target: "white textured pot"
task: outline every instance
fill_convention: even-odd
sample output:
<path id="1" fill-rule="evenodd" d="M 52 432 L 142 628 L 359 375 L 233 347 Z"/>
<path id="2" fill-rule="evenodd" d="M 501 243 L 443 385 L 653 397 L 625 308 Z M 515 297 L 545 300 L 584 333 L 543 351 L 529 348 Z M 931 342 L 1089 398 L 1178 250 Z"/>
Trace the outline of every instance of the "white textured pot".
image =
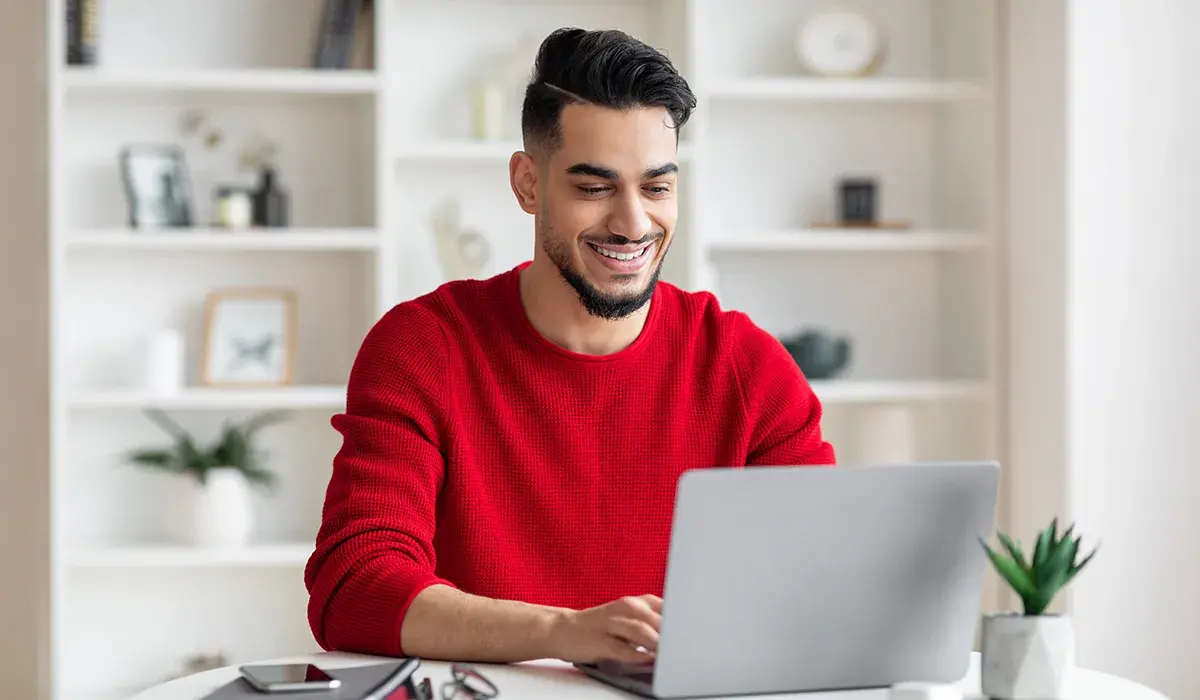
<path id="1" fill-rule="evenodd" d="M 215 548 L 243 546 L 248 541 L 253 525 L 253 514 L 248 482 L 239 470 L 232 468 L 216 468 L 208 473 L 206 486 L 197 485 L 193 497 L 191 522 L 193 543 L 198 546 Z"/>
<path id="2" fill-rule="evenodd" d="M 985 696 L 994 700 L 1058 700 L 1064 697 L 1067 682 L 1075 662 L 1075 636 L 1071 618 L 1060 615 L 1027 616 L 1015 614 L 997 614 L 983 617 L 981 672 L 982 690 Z"/>

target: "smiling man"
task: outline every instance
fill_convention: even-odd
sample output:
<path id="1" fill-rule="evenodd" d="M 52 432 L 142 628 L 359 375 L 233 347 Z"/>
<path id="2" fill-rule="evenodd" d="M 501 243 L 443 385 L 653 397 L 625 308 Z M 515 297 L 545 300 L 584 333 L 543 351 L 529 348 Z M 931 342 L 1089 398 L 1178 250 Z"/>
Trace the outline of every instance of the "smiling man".
<path id="1" fill-rule="evenodd" d="M 510 184 L 518 205 L 533 218 L 533 260 L 489 279 L 455 281 L 391 309 L 365 337 L 349 379 L 346 411 L 332 419 L 344 442 L 334 461 L 315 551 L 305 571 L 311 629 L 323 648 L 366 653 L 499 662 L 540 659 L 648 661 L 656 649 L 676 482 L 685 469 L 834 463 L 833 450 L 821 436 L 821 406 L 786 349 L 743 314 L 722 310 L 710 294 L 684 291 L 658 278 L 675 236 L 679 198 L 678 136 L 696 103 L 687 84 L 664 55 L 622 32 L 563 29 L 546 38 L 540 49 L 522 112 L 524 148 L 510 160 Z"/>

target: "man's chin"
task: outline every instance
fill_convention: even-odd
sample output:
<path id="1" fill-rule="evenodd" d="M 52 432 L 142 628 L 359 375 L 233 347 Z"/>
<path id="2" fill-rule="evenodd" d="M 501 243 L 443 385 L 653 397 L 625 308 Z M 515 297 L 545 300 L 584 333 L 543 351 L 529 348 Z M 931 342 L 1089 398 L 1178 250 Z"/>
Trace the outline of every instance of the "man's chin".
<path id="1" fill-rule="evenodd" d="M 597 280 L 589 269 L 582 273 L 578 270 L 559 269 L 565 281 L 575 289 L 581 303 L 591 315 L 612 320 L 623 318 L 641 309 L 651 298 L 658 279 L 660 265 L 656 265 L 655 270 L 648 275 L 644 272 L 632 273 L 607 273 L 602 280 Z"/>

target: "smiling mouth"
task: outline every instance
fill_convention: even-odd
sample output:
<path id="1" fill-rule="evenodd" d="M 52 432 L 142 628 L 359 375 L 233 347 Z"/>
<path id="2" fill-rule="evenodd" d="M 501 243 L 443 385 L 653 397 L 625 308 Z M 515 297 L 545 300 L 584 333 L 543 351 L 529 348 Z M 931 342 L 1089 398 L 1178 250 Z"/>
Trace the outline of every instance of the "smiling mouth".
<path id="1" fill-rule="evenodd" d="M 602 268 L 621 277 L 638 273 L 645 268 L 654 256 L 661 238 L 656 237 L 648 241 L 637 243 L 626 243 L 611 245 L 586 241 L 588 247 L 593 254 L 593 260 Z"/>
<path id="2" fill-rule="evenodd" d="M 648 250 L 652 247 L 652 243 L 632 252 L 625 252 L 617 251 L 601 247 L 591 243 L 587 243 L 592 249 L 604 257 L 620 261 L 630 261 L 635 260 L 645 255 Z"/>

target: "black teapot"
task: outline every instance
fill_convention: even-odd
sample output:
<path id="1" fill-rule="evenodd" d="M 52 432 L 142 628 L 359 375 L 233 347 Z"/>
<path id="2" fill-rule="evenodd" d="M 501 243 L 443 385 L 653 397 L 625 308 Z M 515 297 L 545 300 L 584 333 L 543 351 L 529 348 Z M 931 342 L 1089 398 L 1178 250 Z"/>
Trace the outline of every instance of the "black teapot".
<path id="1" fill-rule="evenodd" d="M 816 330 L 808 330 L 801 333 L 779 338 L 781 342 L 795 360 L 806 377 L 811 380 L 829 379 L 837 375 L 848 366 L 851 356 L 851 344 L 848 339 L 835 337 Z"/>

